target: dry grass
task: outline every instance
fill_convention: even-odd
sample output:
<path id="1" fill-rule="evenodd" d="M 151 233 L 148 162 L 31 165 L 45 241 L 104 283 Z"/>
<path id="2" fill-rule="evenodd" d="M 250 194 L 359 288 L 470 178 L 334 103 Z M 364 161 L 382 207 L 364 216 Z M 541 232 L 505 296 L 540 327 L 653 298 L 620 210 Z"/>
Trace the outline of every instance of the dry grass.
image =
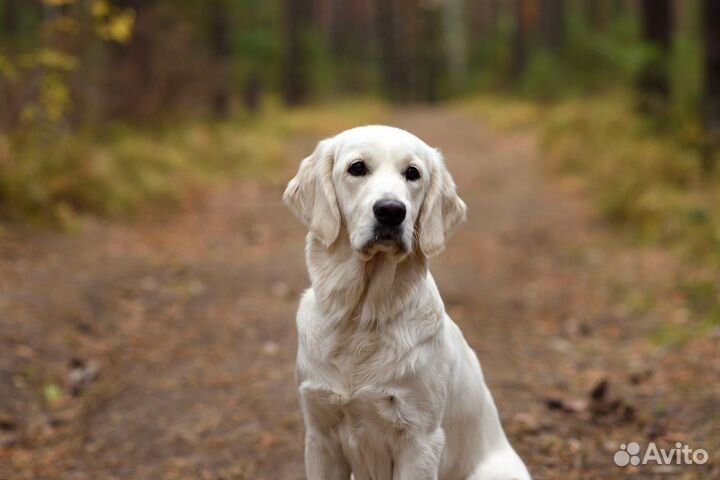
<path id="1" fill-rule="evenodd" d="M 693 259 L 716 264 L 720 261 L 720 176 L 714 167 L 712 157 L 703 152 L 701 135 L 696 123 L 675 121 L 671 126 L 652 123 L 635 113 L 631 96 L 623 93 L 613 93 L 594 98 L 568 99 L 548 106 L 515 99 L 481 97 L 465 103 L 463 107 L 494 127 L 503 129 L 530 128 L 537 130 L 551 167 L 557 171 L 580 179 L 596 201 L 597 206 L 609 223 L 621 229 L 636 241 L 654 243 L 674 248 Z"/>
<path id="2" fill-rule="evenodd" d="M 247 116 L 220 123 L 201 121 L 180 121 L 150 130 L 136 128 L 108 127 L 101 132 L 62 134 L 34 130 L 0 138 L 0 217 L 15 221 L 74 228 L 87 215 L 117 217 L 131 214 L 148 200 L 174 201 L 183 196 L 189 188 L 232 176 L 271 176 L 288 139 L 294 135 L 308 134 L 323 135 L 357 123 L 378 121 L 383 115 L 384 106 L 372 101 L 356 101 L 326 106 L 317 106 L 287 111 L 272 103 L 263 113 L 256 116 Z"/>
<path id="3" fill-rule="evenodd" d="M 695 320 L 690 325 L 665 323 L 651 333 L 652 340 L 659 345 L 678 345 L 716 330 L 720 322 L 720 278 L 716 275 L 720 264 L 720 172 L 716 165 L 719 153 L 709 154 L 705 148 L 699 126 L 691 121 L 668 120 L 665 124 L 650 121 L 635 113 L 632 95 L 620 92 L 597 97 L 568 99 L 552 104 L 541 104 L 515 99 L 484 97 L 465 102 L 460 107 L 491 126 L 500 129 L 529 129 L 537 132 L 550 169 L 577 180 L 589 194 L 605 221 L 633 243 L 670 249 L 704 273 L 696 279 L 677 278 L 677 288 L 684 307 Z"/>

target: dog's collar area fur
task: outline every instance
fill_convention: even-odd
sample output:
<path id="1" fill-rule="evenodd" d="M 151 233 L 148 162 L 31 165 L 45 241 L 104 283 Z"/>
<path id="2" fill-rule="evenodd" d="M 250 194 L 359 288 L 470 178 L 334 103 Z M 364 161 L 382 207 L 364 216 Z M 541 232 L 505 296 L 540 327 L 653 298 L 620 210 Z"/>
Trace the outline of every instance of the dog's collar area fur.
<path id="1" fill-rule="evenodd" d="M 350 322 L 357 323 L 356 328 L 377 328 L 392 321 L 400 311 L 419 307 L 427 293 L 428 259 L 416 247 L 409 253 L 400 257 L 381 252 L 366 260 L 341 237 L 328 248 L 310 234 L 306 250 L 306 258 L 311 281 L 319 309 L 328 319 L 331 324 L 339 324 Z"/>

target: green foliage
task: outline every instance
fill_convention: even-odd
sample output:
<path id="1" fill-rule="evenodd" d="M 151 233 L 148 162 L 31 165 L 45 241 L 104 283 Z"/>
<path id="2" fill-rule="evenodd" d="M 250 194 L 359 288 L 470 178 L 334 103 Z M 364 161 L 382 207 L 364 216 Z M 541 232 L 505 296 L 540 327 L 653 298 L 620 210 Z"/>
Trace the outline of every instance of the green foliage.
<path id="1" fill-rule="evenodd" d="M 703 267 L 712 274 L 720 268 L 720 172 L 706 169 L 705 151 L 687 140 L 688 126 L 661 126 L 635 112 L 634 96 L 625 90 L 599 95 L 591 99 L 584 97 L 566 98 L 553 104 L 541 104 L 518 99 L 485 96 L 463 101 L 461 108 L 496 128 L 507 129 L 532 129 L 537 131 L 552 168 L 561 173 L 578 179 L 594 200 L 600 212 L 609 225 L 623 232 L 630 240 L 673 248 L 690 262 Z M 657 345 L 674 347 L 714 331 L 720 324 L 720 285 L 716 276 L 677 283 L 677 294 L 688 317 L 685 322 L 665 323 L 650 333 L 650 337 Z M 645 314 L 653 308 L 653 299 L 644 292 L 635 292 L 624 286 L 616 291 L 634 314 Z"/>
<path id="2" fill-rule="evenodd" d="M 495 35 L 489 36 L 481 41 L 473 42 L 468 45 L 468 59 L 469 77 L 467 81 L 467 92 L 474 92 L 486 90 L 501 90 L 507 85 L 507 73 L 509 69 L 511 53 L 511 42 L 514 26 L 514 20 L 510 15 L 504 14 L 499 16 L 497 26 L 497 31 Z"/>
<path id="3" fill-rule="evenodd" d="M 484 96 L 462 101 L 462 108 L 495 127 L 503 129 L 532 128 L 538 131 L 553 168 L 583 180 L 605 219 L 637 240 L 674 247 L 694 261 L 720 265 L 720 172 L 707 170 L 706 151 L 685 140 L 688 132 L 700 126 L 659 126 L 652 120 L 644 118 L 635 111 L 633 95 L 617 91 L 592 97 L 570 97 L 552 104 L 540 104 L 509 97 Z"/>
<path id="4" fill-rule="evenodd" d="M 696 279 L 697 280 L 687 281 L 681 285 L 680 290 L 686 299 L 686 302 L 693 311 L 703 314 L 707 314 L 711 313 L 713 309 L 720 305 L 720 285 L 708 280 Z"/>
<path id="5" fill-rule="evenodd" d="M 125 45 L 131 39 L 135 20 L 135 11 L 115 8 L 106 0 L 94 0 L 86 2 L 75 0 L 42 0 L 40 7 L 46 17 L 35 37 L 12 38 L 10 42 L 0 44 L 0 86 L 9 89 L 17 95 L 18 85 L 38 85 L 20 106 L 19 117 L 20 126 L 25 128 L 54 130 L 66 119 L 72 107 L 72 96 L 70 88 L 70 74 L 79 69 L 80 52 L 67 47 L 74 42 L 84 44 L 92 43 L 96 39 Z M 81 18 L 89 18 L 88 33 L 81 28 Z M 9 54 L 3 54 L 3 50 L 8 50 Z"/>
<path id="6" fill-rule="evenodd" d="M 634 112 L 632 97 L 620 93 L 595 99 L 572 100 L 563 102 L 551 111 L 544 123 L 544 143 L 560 170 L 577 174 L 585 178 L 603 213 L 608 220 L 632 233 L 640 240 L 657 242 L 675 246 L 691 257 L 717 260 L 720 249 L 720 179 L 717 175 L 708 175 L 703 166 L 703 156 L 701 151 L 684 143 L 679 135 L 667 131 L 661 136 L 654 126 Z"/>
<path id="7" fill-rule="evenodd" d="M 243 84 L 251 78 L 255 78 L 265 84 L 272 85 L 276 83 L 280 73 L 280 64 L 282 53 L 279 7 L 278 2 L 272 1 L 259 2 L 255 0 L 234 0 L 233 7 L 231 45 L 234 70 L 239 83 Z"/>
<path id="8" fill-rule="evenodd" d="M 658 64 L 661 53 L 657 48 L 642 42 L 638 18 L 633 12 L 627 12 L 609 21 L 603 30 L 592 29 L 578 13 L 569 15 L 567 38 L 562 51 L 554 52 L 542 47 L 532 49 L 525 72 L 516 86 L 519 93 L 529 98 L 539 100 L 558 100 L 572 96 L 595 94 L 634 86 L 645 68 L 651 64 Z M 699 35 L 700 27 L 696 2 L 690 2 L 685 6 L 688 25 L 678 28 L 674 35 L 673 48 L 666 66 L 670 77 L 672 90 L 670 114 L 682 140 L 696 146 L 702 146 L 701 129 L 699 123 L 699 105 L 702 92 L 702 50 Z"/>
<path id="9" fill-rule="evenodd" d="M 703 84 L 702 75 L 702 56 L 703 52 L 697 30 L 676 32 L 672 56 L 670 60 L 670 74 L 672 93 L 672 108 L 674 117 L 687 120 L 686 125 L 697 125 L 697 118 L 699 118 Z M 694 132 L 683 132 L 687 135 L 693 136 L 701 131 L 697 128 Z"/>
<path id="10" fill-rule="evenodd" d="M 705 279 L 697 279 L 681 283 L 678 287 L 679 293 L 684 299 L 684 307 L 689 317 L 687 321 L 680 324 L 665 324 L 653 331 L 651 337 L 659 345 L 672 347 L 681 346 L 694 338 L 710 334 L 720 326 L 720 284 L 716 281 Z"/>
<path id="11" fill-rule="evenodd" d="M 535 49 L 531 52 L 527 67 L 519 84 L 519 91 L 528 97 L 545 100 L 559 98 L 569 95 L 591 93 L 633 83 L 643 67 L 653 57 L 653 50 L 640 40 L 637 19 L 632 15 L 627 14 L 612 20 L 603 31 L 597 31 L 590 28 L 576 15 L 570 15 L 567 36 L 564 48 L 558 52 L 552 52 L 543 48 Z"/>
<path id="12" fill-rule="evenodd" d="M 377 121 L 383 114 L 383 107 L 371 101 L 360 102 L 285 111 L 271 106 L 260 116 L 215 124 L 199 121 L 184 124 L 177 122 L 171 126 L 154 130 L 115 127 L 99 135 L 95 133 L 48 136 L 46 131 L 27 131 L 11 136 L 0 136 L 0 218 L 74 228 L 81 216 L 90 214 L 114 217 L 128 215 L 140 206 L 153 199 L 171 201 L 180 198 L 190 187 L 233 176 L 263 176 L 272 175 L 288 138 L 298 134 L 321 136 L 358 123 Z"/>
<path id="13" fill-rule="evenodd" d="M 562 92 L 564 94 L 568 93 L 568 87 L 572 90 L 577 90 L 582 83 L 577 81 L 570 69 L 569 64 L 547 50 L 541 49 L 534 52 L 529 60 L 526 71 L 520 83 L 520 90 L 524 95 L 534 98 L 546 100 L 555 98 Z"/>
<path id="14" fill-rule="evenodd" d="M 335 79 L 334 66 L 326 40 L 316 31 L 312 29 L 307 29 L 303 33 L 304 50 L 308 56 L 305 67 L 307 80 L 312 89 L 312 93 L 318 98 L 327 97 L 327 93 L 336 90 Z"/>

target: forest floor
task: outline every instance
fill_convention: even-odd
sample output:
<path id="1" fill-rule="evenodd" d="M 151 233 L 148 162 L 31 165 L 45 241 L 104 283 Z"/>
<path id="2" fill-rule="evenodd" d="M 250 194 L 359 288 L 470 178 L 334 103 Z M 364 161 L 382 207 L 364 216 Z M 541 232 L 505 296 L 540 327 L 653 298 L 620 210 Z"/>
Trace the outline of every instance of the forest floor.
<path id="1" fill-rule="evenodd" d="M 73 235 L 7 228 L 0 236 L 0 479 L 217 479 L 304 479 L 302 425 L 294 387 L 295 312 L 299 295 L 308 284 L 303 255 L 305 230 L 279 201 L 283 187 L 318 138 L 299 137 L 288 143 L 285 159 L 271 180 L 240 179 L 215 190 L 191 195 L 179 213 L 150 211 L 131 223 L 99 222 Z M 547 174 L 531 132 L 499 133 L 454 110 L 399 110 L 387 121 L 409 130 L 443 151 L 469 209 L 468 222 L 458 228 L 447 249 L 431 266 L 449 312 L 477 352 L 512 443 L 537 479 L 612 478 L 720 478 L 720 331 L 698 336 L 682 334 L 696 321 L 686 307 L 688 295 L 678 290 L 678 278 L 701 278 L 708 273 L 656 248 L 628 246 L 599 219 L 576 182 Z M 678 442 L 710 452 L 705 466 L 616 466 L 612 460 L 620 445 L 630 442 L 670 449 Z"/>

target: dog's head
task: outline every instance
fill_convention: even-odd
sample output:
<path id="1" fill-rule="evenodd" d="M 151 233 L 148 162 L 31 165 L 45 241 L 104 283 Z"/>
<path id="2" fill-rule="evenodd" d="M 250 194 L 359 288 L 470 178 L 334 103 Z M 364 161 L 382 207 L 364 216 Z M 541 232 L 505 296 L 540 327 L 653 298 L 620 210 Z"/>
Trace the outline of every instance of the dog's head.
<path id="1" fill-rule="evenodd" d="M 311 155 L 303 160 L 297 174 L 288 185 L 282 198 L 322 244 L 329 247 L 339 238 L 341 228 L 345 228 L 352 248 L 366 260 L 381 252 L 401 258 L 416 248 L 429 258 L 442 250 L 451 231 L 465 216 L 466 206 L 456 193 L 456 188 L 440 153 L 413 135 L 401 129 L 383 126 L 366 126 L 348 130 L 334 137 L 321 141 Z"/>

